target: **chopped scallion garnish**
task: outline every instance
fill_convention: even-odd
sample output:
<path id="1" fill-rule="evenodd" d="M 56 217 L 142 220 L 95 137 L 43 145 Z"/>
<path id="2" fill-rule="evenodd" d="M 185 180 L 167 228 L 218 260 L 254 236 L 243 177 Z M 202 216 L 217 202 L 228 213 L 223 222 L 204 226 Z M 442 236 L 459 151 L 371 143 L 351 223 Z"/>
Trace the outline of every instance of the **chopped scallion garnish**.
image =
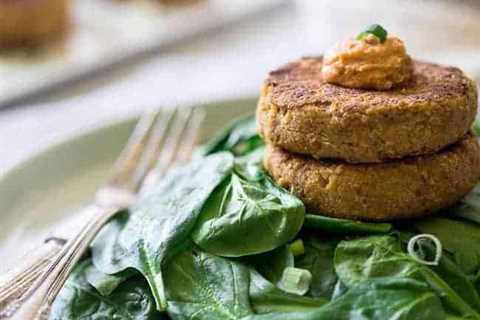
<path id="1" fill-rule="evenodd" d="M 280 289 L 286 292 L 295 294 L 299 295 L 303 295 L 307 293 L 309 289 L 312 278 L 311 272 L 305 269 L 290 267 L 286 267 L 283 272 L 282 277 L 278 285 Z"/>
<path id="2" fill-rule="evenodd" d="M 429 234 L 420 234 L 415 236 L 410 239 L 407 246 L 407 250 L 410 256 L 417 261 L 423 264 L 437 266 L 442 256 L 442 245 L 439 239 L 433 235 Z M 421 249 L 422 241 L 430 241 L 433 243 L 435 250 L 435 257 L 431 260 L 427 260 L 424 253 Z"/>
<path id="3" fill-rule="evenodd" d="M 377 37 L 382 43 L 386 40 L 388 33 L 381 25 L 377 24 L 373 24 L 368 27 L 364 30 L 357 36 L 357 40 L 363 40 L 367 35 L 371 34 Z"/>
<path id="4" fill-rule="evenodd" d="M 302 239 L 297 239 L 289 245 L 289 248 L 293 255 L 294 256 L 299 256 L 304 254 L 305 252 L 304 244 Z"/>

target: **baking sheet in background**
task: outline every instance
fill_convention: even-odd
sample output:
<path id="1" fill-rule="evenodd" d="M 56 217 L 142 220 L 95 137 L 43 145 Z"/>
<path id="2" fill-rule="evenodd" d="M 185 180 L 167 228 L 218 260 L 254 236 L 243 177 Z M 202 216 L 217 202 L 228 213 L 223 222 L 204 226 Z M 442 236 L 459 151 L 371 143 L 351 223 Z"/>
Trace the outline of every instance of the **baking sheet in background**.
<path id="1" fill-rule="evenodd" d="M 237 0 L 204 0 L 194 1 L 190 4 L 162 6 L 154 0 L 132 0 L 128 1 L 106 0 L 73 0 L 71 32 L 63 42 L 44 48 L 43 51 L 28 55 L 24 52 L 4 53 L 0 54 L 0 108 L 15 104 L 36 94 L 59 88 L 69 82 L 81 79 L 121 63 L 131 57 L 155 50 L 159 51 L 179 41 L 209 32 L 253 15 L 273 10 L 288 5 L 287 0 L 257 0 L 253 1 Z"/>

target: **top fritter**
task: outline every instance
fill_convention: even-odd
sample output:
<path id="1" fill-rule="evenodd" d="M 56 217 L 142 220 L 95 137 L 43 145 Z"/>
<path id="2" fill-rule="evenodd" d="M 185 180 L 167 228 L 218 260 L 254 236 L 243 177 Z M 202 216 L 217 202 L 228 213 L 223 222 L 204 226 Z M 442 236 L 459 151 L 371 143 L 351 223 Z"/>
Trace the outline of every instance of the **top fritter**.
<path id="1" fill-rule="evenodd" d="M 329 158 L 340 159 L 353 163 L 366 163 L 377 162 L 409 156 L 433 153 L 456 141 L 467 133 L 475 118 L 477 106 L 477 95 L 475 83 L 456 68 L 421 62 L 413 61 L 413 71 L 409 80 L 389 90 L 384 91 L 349 88 L 325 82 L 322 73 L 322 56 L 302 59 L 271 72 L 264 84 L 257 111 L 259 133 L 271 144 L 291 152 L 310 155 L 316 158 Z"/>

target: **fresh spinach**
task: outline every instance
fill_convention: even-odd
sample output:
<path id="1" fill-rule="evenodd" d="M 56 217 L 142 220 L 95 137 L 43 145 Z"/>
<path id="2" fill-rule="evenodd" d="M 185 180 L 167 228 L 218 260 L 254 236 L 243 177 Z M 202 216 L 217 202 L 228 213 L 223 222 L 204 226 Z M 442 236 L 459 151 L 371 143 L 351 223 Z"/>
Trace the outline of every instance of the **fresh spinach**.
<path id="1" fill-rule="evenodd" d="M 204 250 L 215 255 L 231 257 L 245 256 L 270 251 L 286 243 L 294 238 L 303 225 L 305 210 L 303 203 L 289 192 L 275 184 L 270 178 L 261 172 L 258 162 L 258 154 L 253 152 L 253 155 L 236 162 L 233 174 L 215 190 L 202 209 L 196 227 L 192 234 L 193 241 Z"/>
<path id="2" fill-rule="evenodd" d="M 239 263 L 194 250 L 188 250 L 178 255 L 169 262 L 165 269 L 165 287 L 168 300 L 167 312 L 172 319 L 193 319 L 197 320 L 208 319 L 239 319 L 253 313 L 249 299 L 249 285 L 250 275 L 247 267 Z"/>
<path id="3" fill-rule="evenodd" d="M 263 314 L 275 312 L 281 312 L 304 311 L 313 310 L 327 303 L 328 299 L 306 297 L 288 293 L 281 290 L 273 284 L 265 279 L 260 274 L 253 270 L 250 271 L 250 299 L 253 310 L 258 314 Z"/>
<path id="4" fill-rule="evenodd" d="M 412 279 L 383 279 L 382 278 L 369 280 L 352 286 L 345 294 L 325 305 L 313 310 L 282 313 L 278 312 L 261 315 L 248 316 L 245 320 L 274 320 L 279 319 L 302 320 L 328 320 L 332 319 L 339 320 L 361 319 L 370 320 L 399 319 L 437 319 L 439 320 L 447 318 L 445 314 L 439 299 L 431 289 L 423 283 Z"/>
<path id="5" fill-rule="evenodd" d="M 264 147 L 260 147 L 247 155 L 240 157 L 236 157 L 235 162 L 235 172 L 240 176 L 250 181 L 260 181 L 265 178 L 265 172 L 263 166 L 263 160 L 265 148 Z"/>
<path id="6" fill-rule="evenodd" d="M 386 278 L 415 279 L 428 283 L 431 288 L 441 297 L 443 302 L 450 308 L 461 315 L 473 319 L 480 319 L 480 314 L 475 311 L 466 301 L 430 268 L 414 260 L 406 253 L 402 251 L 400 242 L 395 236 L 387 235 L 382 236 L 371 236 L 350 240 L 344 240 L 339 243 L 335 252 L 334 260 L 336 273 L 341 281 L 348 287 L 376 278 Z"/>
<path id="7" fill-rule="evenodd" d="M 77 266 L 67 281 L 53 305 L 49 318 L 51 320 L 67 320 L 90 319 L 94 320 L 107 319 L 155 320 L 168 319 L 167 317 L 156 311 L 154 299 L 144 278 L 140 276 L 133 277 L 120 284 L 113 293 L 106 297 L 98 293 L 88 282 L 86 278 L 86 272 L 87 268 L 91 268 L 91 264 L 90 260 L 86 260 Z"/>
<path id="8" fill-rule="evenodd" d="M 475 276 L 471 277 L 471 279 L 475 286 L 480 296 L 480 270 Z"/>
<path id="9" fill-rule="evenodd" d="M 92 264 L 84 270 L 85 277 L 88 283 L 92 286 L 103 296 L 108 296 L 121 284 L 130 278 L 131 278 L 139 273 L 132 269 L 127 269 L 119 273 L 110 275 L 104 273 L 99 270 Z"/>
<path id="10" fill-rule="evenodd" d="M 305 254 L 295 258 L 295 265 L 296 267 L 309 270 L 312 275 L 312 280 L 310 286 L 310 290 L 308 294 L 314 297 L 321 297 L 329 299 L 331 298 L 338 280 L 334 268 L 333 260 L 335 250 L 338 240 L 334 238 L 331 238 L 309 235 L 304 238 Z"/>
<path id="11" fill-rule="evenodd" d="M 243 118 L 236 120 L 225 128 L 220 134 L 216 136 L 210 141 L 200 147 L 198 151 L 199 155 L 207 155 L 222 151 L 228 151 L 237 156 L 244 155 L 265 144 L 256 131 L 256 124 L 254 115 L 250 115 Z"/>
<path id="12" fill-rule="evenodd" d="M 468 303 L 478 311 L 480 311 L 480 298 L 478 293 L 476 290 L 474 280 L 471 276 L 467 276 L 463 271 L 460 266 L 457 265 L 448 252 L 444 251 L 438 265 L 428 266 L 434 271 L 456 292 Z M 423 250 L 427 255 L 432 256 L 435 254 L 435 249 L 433 245 L 429 244 L 423 244 Z"/>
<path id="13" fill-rule="evenodd" d="M 466 274 L 474 274 L 480 270 L 480 226 L 474 223 L 466 221 L 462 221 L 444 218 L 434 218 L 430 218 L 421 220 L 414 225 L 422 233 L 434 234 L 441 242 L 444 249 L 452 254 L 458 266 L 460 266 Z"/>
<path id="14" fill-rule="evenodd" d="M 239 319 L 255 313 L 265 313 L 281 311 L 304 310 L 312 310 L 326 303 L 326 300 L 303 297 L 285 293 L 263 278 L 260 274 L 244 263 L 216 256 L 193 249 L 183 252 L 169 262 L 165 270 L 168 275 L 165 280 L 165 284 L 168 300 L 167 312 L 172 319 Z"/>
<path id="15" fill-rule="evenodd" d="M 360 234 L 383 233 L 389 233 L 392 229 L 392 225 L 388 223 L 370 223 L 358 221 L 328 217 L 320 215 L 314 214 L 305 214 L 305 221 L 304 225 L 306 228 L 324 231 L 334 233 L 355 233 Z"/>
<path id="16" fill-rule="evenodd" d="M 189 238 L 201 209 L 214 189 L 231 173 L 235 161 L 230 153 L 219 153 L 204 159 L 199 159 L 186 167 L 175 170 L 168 175 L 132 208 L 131 214 L 118 216 L 111 220 L 101 231 L 91 246 L 93 262 L 98 269 L 107 274 L 115 274 L 130 268 L 140 271 L 148 281 L 159 310 L 163 310 L 167 307 L 164 294 L 162 269 L 164 262 L 175 255 L 189 243 Z"/>
<path id="17" fill-rule="evenodd" d="M 436 295 L 429 287 L 422 283 L 411 279 L 382 279 L 380 278 L 360 283 L 352 287 L 343 295 L 321 308 L 319 314 L 325 319 L 403 319 L 444 319 L 445 315 L 440 300 Z"/>

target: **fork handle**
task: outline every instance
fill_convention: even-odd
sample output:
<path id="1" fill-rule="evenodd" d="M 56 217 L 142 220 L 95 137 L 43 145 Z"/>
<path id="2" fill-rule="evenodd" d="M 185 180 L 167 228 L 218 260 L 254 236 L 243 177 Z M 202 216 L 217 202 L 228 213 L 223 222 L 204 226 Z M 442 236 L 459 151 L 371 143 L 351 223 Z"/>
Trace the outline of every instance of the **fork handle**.
<path id="1" fill-rule="evenodd" d="M 22 298 L 26 292 L 43 272 L 44 272 L 63 246 L 63 243 L 56 241 L 45 241 L 45 243 L 28 252 L 23 259 L 23 263 L 10 271 L 0 279 L 0 319 L 4 319 L 12 303 Z"/>
<path id="2" fill-rule="evenodd" d="M 116 207 L 107 208 L 94 205 L 87 209 L 92 211 L 92 218 L 80 232 L 69 240 L 55 258 L 42 273 L 31 287 L 22 298 L 12 305 L 11 315 L 7 318 L 14 320 L 37 319 L 44 319 L 49 312 L 55 298 L 62 287 L 75 264 L 79 261 L 83 254 L 87 249 L 90 243 L 101 228 L 120 208 Z"/>

